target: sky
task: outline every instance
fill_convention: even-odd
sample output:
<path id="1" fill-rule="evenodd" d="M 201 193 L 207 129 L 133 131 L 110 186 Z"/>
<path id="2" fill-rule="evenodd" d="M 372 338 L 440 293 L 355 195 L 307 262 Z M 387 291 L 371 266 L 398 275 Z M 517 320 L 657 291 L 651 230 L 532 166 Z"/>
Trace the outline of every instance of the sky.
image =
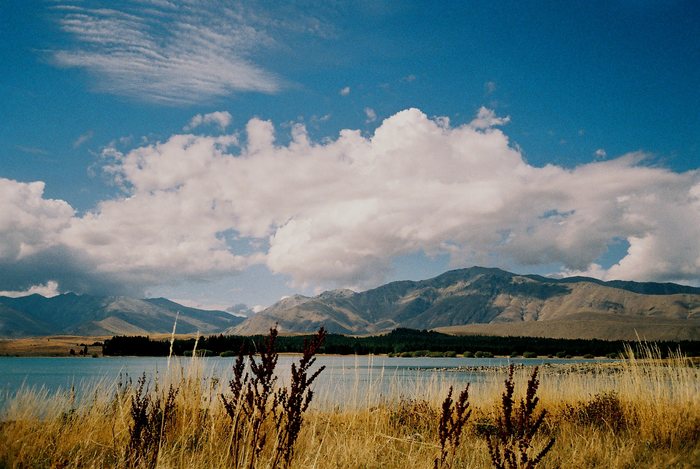
<path id="1" fill-rule="evenodd" d="M 393 280 L 430 278 L 450 269 L 481 265 L 522 273 L 700 284 L 700 2 L 674 0 L 401 2 L 359 1 L 242 2 L 207 0 L 43 1 L 2 0 L 0 12 L 0 295 L 75 293 L 167 297 L 194 306 L 224 308 L 239 303 L 262 307 L 294 293 L 313 295 L 330 288 L 368 289 Z"/>

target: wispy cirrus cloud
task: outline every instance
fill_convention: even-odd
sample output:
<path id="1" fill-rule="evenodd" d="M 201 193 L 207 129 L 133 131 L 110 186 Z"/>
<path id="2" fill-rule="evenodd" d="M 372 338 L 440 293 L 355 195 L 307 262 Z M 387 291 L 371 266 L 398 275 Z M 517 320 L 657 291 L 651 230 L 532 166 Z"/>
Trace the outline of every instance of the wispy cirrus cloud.
<path id="1" fill-rule="evenodd" d="M 68 47 L 53 51 L 53 61 L 60 66 L 82 68 L 94 76 L 96 90 L 157 103 L 175 105 L 191 103 L 239 92 L 253 92 L 274 93 L 282 87 L 281 79 L 257 64 L 251 57 L 256 50 L 273 45 L 275 41 L 267 32 L 259 19 L 253 18 L 235 4 L 219 1 L 188 2 L 132 1 L 118 3 L 118 9 L 102 7 L 94 2 L 67 4 L 56 7 L 60 28 L 71 37 L 72 41 Z"/>
<path id="2" fill-rule="evenodd" d="M 95 133 L 91 130 L 88 131 L 82 134 L 75 140 L 73 144 L 73 148 L 76 149 L 83 145 L 85 143 L 92 139 Z"/>
<path id="3" fill-rule="evenodd" d="M 41 155 L 45 156 L 50 154 L 48 151 L 38 147 L 26 146 L 20 145 L 16 145 L 15 148 L 20 151 L 24 153 L 35 155 Z"/>

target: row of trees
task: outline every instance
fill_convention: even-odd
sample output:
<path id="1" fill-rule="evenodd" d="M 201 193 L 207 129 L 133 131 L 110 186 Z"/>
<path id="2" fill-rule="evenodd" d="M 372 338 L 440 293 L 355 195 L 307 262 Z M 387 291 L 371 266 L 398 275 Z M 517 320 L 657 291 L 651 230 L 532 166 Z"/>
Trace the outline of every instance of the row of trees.
<path id="1" fill-rule="evenodd" d="M 586 355 L 605 356 L 622 353 L 629 342 L 579 339 L 560 339 L 521 337 L 469 336 L 454 336 L 431 331 L 400 328 L 384 335 L 357 337 L 334 334 L 329 334 L 319 352 L 329 354 L 402 354 L 419 351 L 454 352 L 458 354 L 482 352 L 482 356 L 495 355 L 521 355 L 528 352 L 541 356 L 582 356 Z M 170 340 L 157 340 L 142 336 L 116 336 L 104 341 L 103 355 L 166 356 L 170 353 Z M 209 355 L 234 355 L 241 351 L 255 354 L 261 349 L 265 336 L 233 336 L 215 335 L 207 337 L 200 337 L 197 342 L 197 349 Z M 662 354 L 681 349 L 687 356 L 700 356 L 700 341 L 657 342 Z M 277 351 L 299 353 L 303 351 L 304 341 L 312 336 L 280 336 L 277 341 Z M 176 339 L 172 345 L 174 355 L 186 355 L 194 350 L 196 339 Z"/>

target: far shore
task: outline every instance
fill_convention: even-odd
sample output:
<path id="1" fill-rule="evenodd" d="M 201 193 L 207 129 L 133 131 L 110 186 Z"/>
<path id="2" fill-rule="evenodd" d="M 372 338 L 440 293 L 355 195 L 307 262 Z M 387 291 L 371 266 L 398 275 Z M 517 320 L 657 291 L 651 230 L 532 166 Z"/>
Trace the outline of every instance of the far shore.
<path id="1" fill-rule="evenodd" d="M 8 338 L 0 339 L 0 356 L 41 357 L 66 357 L 73 356 L 70 352 L 72 349 L 77 357 L 81 356 L 79 351 L 84 350 L 83 344 L 87 345 L 87 356 L 97 355 L 102 357 L 102 349 L 101 342 L 112 337 L 111 335 L 99 336 L 54 335 L 49 336 L 18 338 Z M 156 339 L 171 338 L 171 334 L 152 334 L 149 336 Z M 185 339 L 196 336 L 193 334 L 176 334 L 176 338 L 181 338 Z"/>
<path id="2" fill-rule="evenodd" d="M 102 342 L 113 337 L 112 335 L 86 336 L 72 335 L 54 335 L 48 336 L 17 338 L 0 338 L 0 357 L 72 357 L 79 358 L 102 357 Z M 161 340 L 169 340 L 173 335 L 165 333 L 149 334 L 152 339 Z M 189 339 L 196 338 L 198 334 L 175 334 L 176 339 Z M 700 365 L 700 357 L 688 358 L 689 362 L 696 366 Z M 566 359 L 581 360 L 582 356 L 567 356 Z M 549 358 L 557 358 L 539 354 L 536 358 L 542 359 Z M 494 358 L 509 358 L 509 355 L 494 355 Z M 334 353 L 328 354 L 318 354 L 326 356 L 344 356 Z M 280 355 L 298 355 L 298 353 L 280 353 Z M 386 356 L 389 354 L 374 354 L 374 356 Z M 510 358 L 523 359 L 522 355 Z"/>

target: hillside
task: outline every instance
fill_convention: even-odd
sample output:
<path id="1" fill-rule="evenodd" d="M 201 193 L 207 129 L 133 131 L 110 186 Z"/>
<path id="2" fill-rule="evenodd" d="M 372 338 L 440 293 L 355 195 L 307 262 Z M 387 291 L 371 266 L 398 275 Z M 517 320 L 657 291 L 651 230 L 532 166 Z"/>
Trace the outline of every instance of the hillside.
<path id="1" fill-rule="evenodd" d="M 210 311 L 187 307 L 164 298 L 142 299 L 66 294 L 48 298 L 36 294 L 20 298 L 0 297 L 0 338 L 60 335 L 104 336 L 113 335 L 140 335 L 170 333 L 179 311 L 177 333 L 228 334 L 246 335 L 264 333 L 276 324 L 282 333 L 312 332 L 322 326 L 335 333 L 361 335 L 382 333 L 401 327 L 416 329 L 434 329 L 454 334 L 520 335 L 559 338 L 579 338 L 673 340 L 700 340 L 700 288 L 672 284 L 646 283 L 619 281 L 608 282 L 582 277 L 555 279 L 534 275 L 518 275 L 498 269 L 474 267 L 447 272 L 429 280 L 393 282 L 368 291 L 334 290 L 312 297 L 293 295 L 246 319 L 223 311 Z"/>
<path id="2" fill-rule="evenodd" d="M 36 294 L 20 298 L 0 297 L 0 337 L 22 337 L 65 334 L 90 336 L 101 335 L 141 335 L 171 332 L 178 312 L 177 333 L 218 333 L 239 323 L 244 319 L 225 312 L 201 310 L 184 306 L 163 298 L 151 299 L 136 299 L 124 297 L 103 297 L 68 293 L 49 298 Z"/>
<path id="3" fill-rule="evenodd" d="M 282 332 L 309 332 L 323 325 L 332 332 L 351 334 L 370 334 L 388 331 L 397 327 L 420 329 L 439 329 L 456 333 L 480 332 L 461 326 L 477 324 L 489 331 L 506 330 L 508 335 L 530 335 L 556 337 L 634 338 L 636 328 L 643 329 L 647 338 L 652 339 L 662 335 L 687 339 L 697 339 L 700 322 L 700 288 L 669 284 L 614 281 L 608 282 L 580 277 L 555 279 L 532 275 L 518 275 L 498 269 L 475 267 L 447 272 L 430 280 L 393 282 L 368 291 L 358 293 L 347 290 L 330 291 L 315 297 L 294 296 L 281 301 L 227 331 L 238 334 L 263 333 L 276 323 Z"/>

